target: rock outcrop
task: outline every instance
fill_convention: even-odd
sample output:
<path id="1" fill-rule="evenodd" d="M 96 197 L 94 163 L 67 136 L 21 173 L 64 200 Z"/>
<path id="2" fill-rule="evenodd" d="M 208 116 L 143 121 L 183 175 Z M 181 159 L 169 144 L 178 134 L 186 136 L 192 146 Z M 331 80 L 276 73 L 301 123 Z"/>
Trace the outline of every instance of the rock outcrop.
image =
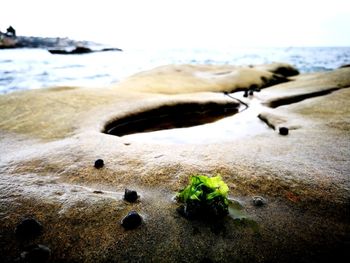
<path id="1" fill-rule="evenodd" d="M 113 48 L 100 44 L 89 41 L 78 41 L 67 38 L 54 37 L 45 37 L 23 36 L 8 36 L 0 33 L 0 49 L 19 48 L 38 48 L 47 49 L 55 54 L 82 54 L 94 52 L 113 51 L 122 51 L 122 49 L 117 48 Z M 96 50 L 91 48 L 92 47 L 99 46 L 100 48 Z"/>
<path id="2" fill-rule="evenodd" d="M 172 65 L 137 74 L 113 86 L 102 88 L 83 88 L 57 87 L 0 95 L 0 146 L 2 150 L 0 162 L 0 252 L 3 262 L 12 262 L 29 251 L 28 246 L 40 247 L 53 262 L 254 262 L 337 262 L 348 255 L 350 235 L 349 212 L 350 190 L 350 137 L 350 68 L 342 68 L 330 72 L 300 75 L 285 65 L 276 64 L 256 67 Z M 173 196 L 187 184 L 189 176 L 198 173 L 213 176 L 219 174 L 228 185 L 233 206 L 229 208 L 230 215 L 215 224 L 199 221 L 190 221 L 178 215 Z M 233 114 L 217 116 L 206 124 L 190 128 L 148 132 L 133 130 L 134 134 L 113 136 L 105 132 L 120 120 L 147 121 L 157 122 L 156 111 L 163 122 L 153 126 L 162 129 L 175 119 L 198 124 L 195 119 L 212 109 L 214 105 L 237 109 Z M 16 238 L 15 229 L 26 218 L 35 218 L 43 227 L 41 235 L 27 242 Z M 137 211 L 134 224 L 127 231 L 120 223 L 130 211 Z M 140 197 L 136 203 L 124 201 L 125 189 L 134 189 Z M 244 91 L 253 87 L 262 90 L 244 98 Z M 101 157 L 105 164 L 96 170 L 93 162 Z M 288 136 L 279 134 L 280 126 L 288 129 Z M 189 102 L 197 107 L 187 107 Z"/>

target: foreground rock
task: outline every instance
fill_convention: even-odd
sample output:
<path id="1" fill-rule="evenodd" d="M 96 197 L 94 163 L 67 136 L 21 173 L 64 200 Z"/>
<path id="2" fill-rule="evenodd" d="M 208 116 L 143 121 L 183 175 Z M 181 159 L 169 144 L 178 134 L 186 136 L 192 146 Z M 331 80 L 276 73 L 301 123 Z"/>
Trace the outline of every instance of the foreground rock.
<path id="1" fill-rule="evenodd" d="M 0 146 L 2 150 L 0 162 L 0 252 L 3 262 L 11 262 L 24 252 L 13 230 L 24 217 L 36 218 L 45 228 L 45 232 L 35 241 L 50 248 L 51 262 L 189 262 L 213 261 L 217 262 L 340 262 L 341 257 L 346 258 L 350 239 L 349 209 L 350 139 L 350 67 L 329 72 L 296 76 L 283 75 L 277 64 L 272 67 L 246 68 L 230 66 L 167 66 L 138 74 L 117 85 L 103 89 L 61 87 L 8 94 L 0 97 Z M 185 219 L 177 214 L 173 195 L 187 184 L 189 176 L 198 173 L 212 176 L 219 173 L 228 185 L 231 197 L 243 208 L 229 208 L 230 214 L 216 225 Z M 217 116 L 207 121 L 207 125 L 190 128 L 138 134 L 131 134 L 145 131 L 135 129 L 124 136 L 106 134 L 109 127 L 119 130 L 119 124 L 131 119 L 135 125 L 146 116 L 158 130 L 176 125 L 213 109 L 212 105 L 228 106 L 237 110 L 232 114 Z M 127 231 L 119 223 L 130 211 L 138 211 L 143 217 L 144 225 Z M 142 201 L 134 203 L 124 202 L 124 192 L 127 187 L 142 192 Z M 108 165 L 98 170 L 92 165 L 101 155 Z M 262 90 L 244 98 L 244 90 L 249 90 L 254 85 Z M 157 123 L 156 110 L 160 116 L 175 112 L 162 123 Z M 278 130 L 282 127 L 288 128 L 288 136 L 281 136 Z M 263 196 L 261 205 L 252 201 L 252 196 Z"/>

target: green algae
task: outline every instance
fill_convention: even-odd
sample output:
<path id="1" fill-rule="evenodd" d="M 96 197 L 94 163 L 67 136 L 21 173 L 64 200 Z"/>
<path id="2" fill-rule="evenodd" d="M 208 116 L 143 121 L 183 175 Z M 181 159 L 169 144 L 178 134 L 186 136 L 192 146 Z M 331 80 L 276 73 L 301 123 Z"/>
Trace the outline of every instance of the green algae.
<path id="1" fill-rule="evenodd" d="M 184 204 L 182 211 L 183 215 L 188 218 L 203 218 L 208 217 L 212 219 L 220 218 L 228 214 L 228 204 L 229 206 L 228 193 L 229 189 L 226 183 L 222 179 L 220 175 L 212 177 L 208 177 L 204 175 L 195 175 L 191 176 L 189 185 L 187 186 L 177 194 L 177 199 Z"/>

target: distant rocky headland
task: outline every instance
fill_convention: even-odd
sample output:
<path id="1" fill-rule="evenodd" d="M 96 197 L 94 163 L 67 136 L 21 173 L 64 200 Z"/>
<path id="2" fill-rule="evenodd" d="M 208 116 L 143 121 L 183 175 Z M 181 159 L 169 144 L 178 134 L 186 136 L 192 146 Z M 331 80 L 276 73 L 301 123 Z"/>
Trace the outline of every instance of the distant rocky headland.
<path id="1" fill-rule="evenodd" d="M 63 38 L 59 37 L 46 37 L 24 36 L 16 36 L 16 30 L 10 25 L 6 33 L 0 32 L 0 49 L 21 48 L 36 48 L 49 49 L 50 53 L 55 54 L 78 54 L 89 53 L 97 51 L 122 51 L 122 49 L 116 48 L 106 47 L 106 45 L 101 44 L 89 41 L 79 41 L 70 39 L 66 37 Z M 100 46 L 104 48 L 98 50 L 94 50 L 89 47 L 96 47 Z"/>

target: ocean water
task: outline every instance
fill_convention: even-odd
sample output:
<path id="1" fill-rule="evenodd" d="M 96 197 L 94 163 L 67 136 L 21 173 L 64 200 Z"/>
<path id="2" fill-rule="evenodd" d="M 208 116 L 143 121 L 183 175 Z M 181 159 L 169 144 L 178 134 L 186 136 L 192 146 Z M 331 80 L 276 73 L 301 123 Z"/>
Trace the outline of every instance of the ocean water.
<path id="1" fill-rule="evenodd" d="M 309 47 L 305 48 L 295 47 L 287 48 L 241 48 L 207 49 L 126 49 L 122 52 L 100 52 L 81 55 L 53 55 L 43 49 L 16 49 L 0 50 L 0 95 L 16 91 L 56 86 L 77 86 L 102 87 L 119 81 L 133 74 L 159 66 L 169 64 L 225 64 L 240 65 L 259 64 L 275 62 L 287 62 L 298 68 L 301 73 L 327 71 L 337 68 L 342 65 L 350 63 L 350 47 Z"/>

